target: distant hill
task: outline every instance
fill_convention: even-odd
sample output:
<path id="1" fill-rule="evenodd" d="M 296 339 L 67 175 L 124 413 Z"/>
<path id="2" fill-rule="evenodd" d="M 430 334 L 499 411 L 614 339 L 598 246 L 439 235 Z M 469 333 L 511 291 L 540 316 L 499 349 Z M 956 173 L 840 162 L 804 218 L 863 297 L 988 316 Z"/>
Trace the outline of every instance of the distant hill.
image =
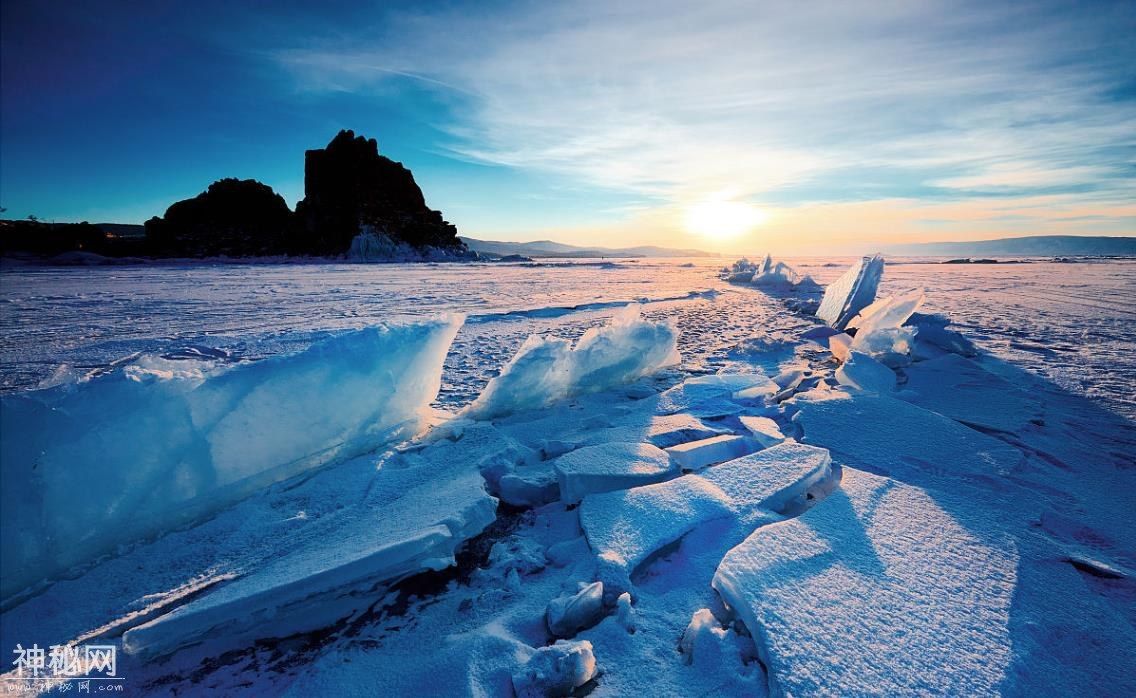
<path id="1" fill-rule="evenodd" d="M 1056 256 L 1075 255 L 1136 256 L 1136 237 L 1040 236 L 975 241 L 904 244 L 883 246 L 882 251 L 888 254 L 907 256 Z"/>
<path id="2" fill-rule="evenodd" d="M 477 252 L 494 256 L 521 255 L 529 257 L 568 257 L 572 258 L 617 257 L 712 257 L 717 255 L 694 249 L 674 249 L 655 246 L 643 246 L 624 248 L 581 247 L 547 240 L 526 242 L 491 241 L 462 237 L 468 248 Z"/>

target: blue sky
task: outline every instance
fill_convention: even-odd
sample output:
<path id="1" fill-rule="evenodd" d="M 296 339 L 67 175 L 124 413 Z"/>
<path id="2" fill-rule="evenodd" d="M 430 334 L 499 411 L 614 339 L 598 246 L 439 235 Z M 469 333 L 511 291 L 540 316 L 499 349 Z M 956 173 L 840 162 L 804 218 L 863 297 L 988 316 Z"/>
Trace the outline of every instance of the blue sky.
<path id="1" fill-rule="evenodd" d="M 302 195 L 304 149 L 323 146 L 341 127 L 377 138 L 382 152 L 412 168 L 429 201 L 469 236 L 502 239 L 551 239 L 584 244 L 661 244 L 724 250 L 842 250 L 873 242 L 984 238 L 1028 234 L 1136 234 L 1136 3 L 824 2 L 323 3 L 318 11 L 297 3 L 53 2 L 6 0 L 1 13 L 0 201 L 9 217 L 140 222 L 224 176 L 256 178 L 274 187 L 293 205 Z M 684 212 L 706 200 L 740 201 L 762 209 L 766 222 L 736 239 L 707 238 L 684 225 Z"/>

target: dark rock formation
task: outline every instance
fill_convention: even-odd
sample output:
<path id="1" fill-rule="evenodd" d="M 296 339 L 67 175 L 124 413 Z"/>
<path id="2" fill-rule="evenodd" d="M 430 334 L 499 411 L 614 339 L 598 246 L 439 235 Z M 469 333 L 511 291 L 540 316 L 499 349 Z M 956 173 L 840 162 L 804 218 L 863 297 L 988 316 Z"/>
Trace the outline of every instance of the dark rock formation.
<path id="1" fill-rule="evenodd" d="M 292 214 L 286 202 L 268 186 L 254 180 L 241 180 L 230 178 L 215 182 L 204 192 L 193 198 L 177 202 L 170 206 L 162 218 L 155 217 L 146 222 L 146 237 L 156 254 L 201 257 L 223 255 L 237 257 L 281 254 L 287 251 L 293 223 Z"/>
<path id="2" fill-rule="evenodd" d="M 198 196 L 172 204 L 162 217 L 153 217 L 142 226 L 103 224 L 49 224 L 36 221 L 0 221 L 0 253 L 48 257 L 71 251 L 114 257 L 140 256 L 167 257 L 251 257 L 289 255 L 346 256 L 356 236 L 366 233 L 357 247 L 367 252 L 402 259 L 456 260 L 477 258 L 457 236 L 457 229 L 428 206 L 409 169 L 379 154 L 376 140 L 358 137 L 350 130 L 341 132 L 323 149 L 306 151 L 305 196 L 294 215 L 283 198 L 262 182 L 230 178 L 216 181 Z M 67 257 L 89 263 L 92 257 L 85 255 Z"/>
<path id="3" fill-rule="evenodd" d="M 304 246 L 318 254 L 341 254 L 348 250 L 354 236 L 360 233 L 362 226 L 370 226 L 393 239 L 418 247 L 463 248 L 455 227 L 444 220 L 440 212 L 427 208 L 422 192 L 409 169 L 379 154 L 377 142 L 344 129 L 323 149 L 307 150 L 305 160 L 305 198 L 297 205 L 297 217 L 303 232 Z"/>

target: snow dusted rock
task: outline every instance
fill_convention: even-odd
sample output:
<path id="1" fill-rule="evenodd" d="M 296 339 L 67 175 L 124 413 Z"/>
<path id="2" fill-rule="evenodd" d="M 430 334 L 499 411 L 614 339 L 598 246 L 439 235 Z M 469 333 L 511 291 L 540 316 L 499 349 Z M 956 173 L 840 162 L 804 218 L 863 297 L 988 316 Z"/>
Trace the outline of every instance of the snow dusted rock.
<path id="1" fill-rule="evenodd" d="M 786 438 L 775 421 L 767 417 L 747 415 L 740 415 L 739 420 L 751 435 L 751 439 L 759 444 L 761 448 L 768 448 L 784 442 Z"/>
<path id="2" fill-rule="evenodd" d="M 745 455 L 755 450 L 753 443 L 743 436 L 733 435 L 720 435 L 710 438 L 681 444 L 665 449 L 673 461 L 684 471 L 695 471 Z"/>
<path id="3" fill-rule="evenodd" d="M 203 372 L 197 363 L 145 358 L 77 385 L 23 393 L 4 400 L 0 413 L 3 434 L 22 434 L 20 439 L 2 438 L 0 544 L 3 548 L 1 597 L 115 548 L 207 516 L 270 484 L 314 468 L 362 454 L 396 438 L 409 436 L 423 426 L 427 408 L 439 389 L 443 360 L 463 320 L 455 318 L 409 325 L 381 325 L 337 335 L 295 353 Z"/>
<path id="4" fill-rule="evenodd" d="M 949 353 L 939 358 L 916 363 L 904 369 L 908 380 L 901 398 L 972 426 L 1006 432 L 1017 432 L 1043 417 L 1040 401 L 1007 381 L 987 371 L 974 361 Z"/>
<path id="5" fill-rule="evenodd" d="M 624 586 L 628 577 L 647 559 L 705 522 L 726 518 L 748 523 L 775 519 L 774 514 L 797 510 L 803 507 L 810 493 L 823 493 L 832 481 L 831 461 L 827 450 L 795 443 L 785 443 L 708 469 L 699 474 L 685 476 L 663 483 L 585 497 L 580 507 L 580 524 L 593 551 L 597 554 L 609 580 L 618 586 Z"/>
<path id="6" fill-rule="evenodd" d="M 580 631 L 593 626 L 603 618 L 603 583 L 598 581 L 593 583 L 580 583 L 577 593 L 564 595 L 552 600 L 549 604 L 546 613 L 546 622 L 549 630 L 553 636 L 561 638 L 570 638 Z"/>
<path id="7" fill-rule="evenodd" d="M 513 686 L 518 698 L 542 698 L 568 696 L 574 690 L 590 681 L 596 674 L 596 663 L 591 643 L 587 641 L 571 641 L 561 640 L 550 646 L 538 648 L 523 666 L 518 668 L 513 675 Z"/>
<path id="8" fill-rule="evenodd" d="M 588 494 L 622 489 L 660 482 L 678 473 L 666 452 L 652 445 L 641 443 L 610 443 L 583 447 L 552 461 L 559 479 L 561 499 L 566 502 L 576 502 Z"/>
<path id="9" fill-rule="evenodd" d="M 1009 626 L 1016 581 L 1017 551 L 1013 542 L 976 518 L 960 518 L 962 511 L 944 511 L 924 490 L 846 467 L 840 488 L 799 518 L 761 528 L 727 554 L 714 577 L 713 586 L 752 633 L 768 672 L 771 695 L 997 695 L 1013 655 Z"/>
<path id="10" fill-rule="evenodd" d="M 962 425 L 955 421 L 893 397 L 866 395 L 851 396 L 838 391 L 820 394 L 815 391 L 794 398 L 798 412 L 794 419 L 804 430 L 802 442 L 827 447 L 841 460 L 855 467 L 900 476 L 912 474 L 954 477 L 982 476 L 1008 474 L 1022 462 L 1023 454 L 1012 446 Z"/>
<path id="11" fill-rule="evenodd" d="M 835 375 L 840 384 L 857 391 L 885 394 L 893 392 L 896 386 L 896 375 L 893 370 L 868 355 L 853 350 L 846 361 L 836 370 Z"/>
<path id="12" fill-rule="evenodd" d="M 840 362 L 847 360 L 851 350 L 851 345 L 854 338 L 846 333 L 842 333 L 828 337 L 828 344 L 830 351 L 836 359 Z"/>
<path id="13" fill-rule="evenodd" d="M 488 419 L 522 411 L 536 409 L 573 395 L 600 392 L 655 372 L 662 368 L 678 363 L 677 341 L 678 331 L 669 323 L 642 320 L 639 316 L 639 305 L 633 303 L 616 314 L 608 325 L 587 330 L 574 345 L 564 339 L 530 336 L 516 354 L 465 411 L 464 415 L 477 419 Z"/>
<path id="14" fill-rule="evenodd" d="M 881 255 L 877 254 L 871 257 L 864 257 L 859 260 L 835 281 L 826 287 L 823 298 L 815 315 L 833 328 L 842 330 L 852 318 L 874 301 L 884 267 L 884 261 Z"/>

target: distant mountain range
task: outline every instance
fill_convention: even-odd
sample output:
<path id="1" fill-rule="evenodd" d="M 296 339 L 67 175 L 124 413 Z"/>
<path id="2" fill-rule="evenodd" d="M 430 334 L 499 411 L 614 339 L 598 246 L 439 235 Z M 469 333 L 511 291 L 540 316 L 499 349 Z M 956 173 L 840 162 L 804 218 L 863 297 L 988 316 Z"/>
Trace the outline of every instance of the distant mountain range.
<path id="1" fill-rule="evenodd" d="M 977 241 L 903 244 L 882 246 L 881 251 L 887 254 L 902 256 L 1062 256 L 1072 255 L 1136 256 L 1136 237 L 1072 236 L 1030 236 L 1024 237 Z"/>
<path id="2" fill-rule="evenodd" d="M 583 247 L 546 240 L 525 242 L 492 241 L 461 237 L 469 249 L 492 256 L 522 255 L 528 257 L 565 257 L 569 258 L 622 257 L 714 257 L 718 255 L 695 249 L 676 249 L 653 246 L 642 246 L 626 248 Z"/>

